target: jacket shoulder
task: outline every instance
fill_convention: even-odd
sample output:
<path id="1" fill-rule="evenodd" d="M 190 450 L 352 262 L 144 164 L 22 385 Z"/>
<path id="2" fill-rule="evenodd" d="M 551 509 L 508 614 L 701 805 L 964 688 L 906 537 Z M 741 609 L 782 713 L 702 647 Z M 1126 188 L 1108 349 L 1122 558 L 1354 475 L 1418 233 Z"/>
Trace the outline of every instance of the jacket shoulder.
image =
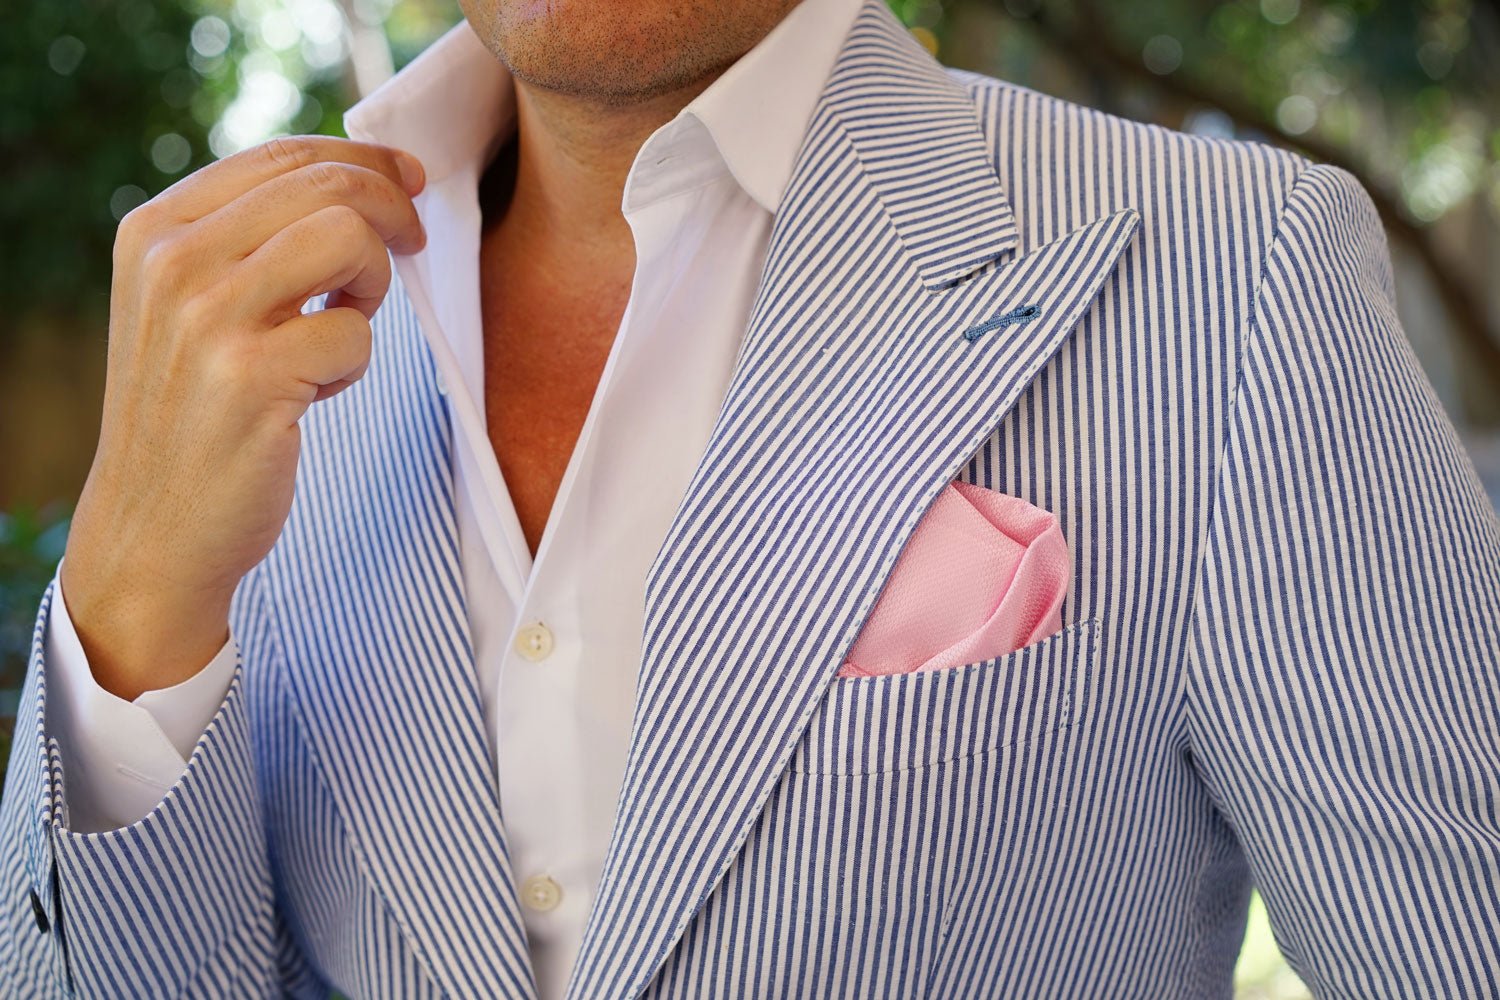
<path id="1" fill-rule="evenodd" d="M 1293 188 L 1313 163 L 1302 155 L 1258 141 L 1197 135 L 1104 112 L 976 72 L 947 67 L 948 76 L 967 90 L 1021 227 L 1035 246 L 1065 234 L 1067 229 L 1111 211 L 1129 207 L 1141 212 L 1144 230 L 1169 243 L 1203 236 L 1207 229 L 1254 233 L 1240 253 L 1258 259 L 1267 249 Z"/>
<path id="2" fill-rule="evenodd" d="M 1065 130 L 1082 138 L 1108 139 L 1184 153 L 1189 152 L 1214 160 L 1230 163 L 1248 158 L 1272 163 L 1296 177 L 1314 162 L 1295 152 L 1257 140 L 1228 138 L 1184 132 L 1155 123 L 1138 121 L 1057 97 L 1000 78 L 952 67 L 944 67 L 950 77 L 967 90 L 981 117 L 992 116 L 1011 124 Z"/>

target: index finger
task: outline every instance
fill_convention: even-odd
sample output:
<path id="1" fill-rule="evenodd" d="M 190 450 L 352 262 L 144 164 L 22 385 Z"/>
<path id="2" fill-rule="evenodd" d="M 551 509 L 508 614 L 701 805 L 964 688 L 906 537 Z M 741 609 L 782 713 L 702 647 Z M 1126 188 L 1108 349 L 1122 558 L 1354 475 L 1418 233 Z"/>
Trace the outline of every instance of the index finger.
<path id="1" fill-rule="evenodd" d="M 340 162 L 368 168 L 384 175 L 412 196 L 420 191 L 425 182 L 425 172 L 415 156 L 392 147 L 329 136 L 299 135 L 273 139 L 205 166 L 174 184 L 153 200 L 178 221 L 192 222 L 213 212 L 268 180 L 318 162 Z"/>

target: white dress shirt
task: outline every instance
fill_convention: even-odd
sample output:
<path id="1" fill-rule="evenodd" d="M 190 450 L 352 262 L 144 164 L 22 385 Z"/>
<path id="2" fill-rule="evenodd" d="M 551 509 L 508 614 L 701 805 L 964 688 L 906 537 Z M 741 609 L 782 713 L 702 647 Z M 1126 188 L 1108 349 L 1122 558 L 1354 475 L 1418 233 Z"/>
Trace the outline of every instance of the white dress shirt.
<path id="1" fill-rule="evenodd" d="M 429 183 L 416 201 L 429 245 L 407 263 L 408 289 L 433 349 L 452 423 L 462 568 L 485 718 L 492 734 L 498 787 L 540 995 L 561 996 L 576 955 L 606 854 L 627 752 L 642 634 L 645 576 L 691 479 L 723 400 L 765 260 L 770 228 L 819 93 L 860 0 L 802 0 L 769 34 L 643 143 L 628 174 L 621 207 L 634 235 L 636 266 L 628 304 L 533 561 L 485 430 L 479 269 L 481 173 L 516 126 L 511 76 L 464 23 L 457 26 L 345 117 L 350 136 L 404 148 L 423 160 Z M 64 747 L 70 823 L 78 830 L 105 830 L 146 816 L 180 775 L 198 738 L 223 701 L 237 658 L 233 636 L 206 669 L 181 684 L 123 702 L 95 684 L 62 599 L 48 633 L 49 728 Z"/>

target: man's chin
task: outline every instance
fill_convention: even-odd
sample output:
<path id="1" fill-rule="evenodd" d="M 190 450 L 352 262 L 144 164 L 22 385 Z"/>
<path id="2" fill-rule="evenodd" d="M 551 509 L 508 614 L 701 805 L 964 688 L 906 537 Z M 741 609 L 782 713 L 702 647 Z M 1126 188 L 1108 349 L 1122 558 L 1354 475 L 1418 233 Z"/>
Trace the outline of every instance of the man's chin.
<path id="1" fill-rule="evenodd" d="M 784 0 L 752 3 L 739 0 L 464 0 L 463 6 L 476 32 L 517 79 L 532 87 L 608 105 L 636 104 L 682 89 L 723 70 L 763 37 L 777 22 L 786 6 Z"/>
<path id="2" fill-rule="evenodd" d="M 703 75 L 675 67 L 662 67 L 659 73 L 644 72 L 641 64 L 613 65 L 609 62 L 579 58 L 577 53 L 550 52 L 545 60 L 534 58 L 534 53 L 508 53 L 503 59 L 512 75 L 532 88 L 568 96 L 607 106 L 623 106 L 641 103 L 685 87 Z"/>

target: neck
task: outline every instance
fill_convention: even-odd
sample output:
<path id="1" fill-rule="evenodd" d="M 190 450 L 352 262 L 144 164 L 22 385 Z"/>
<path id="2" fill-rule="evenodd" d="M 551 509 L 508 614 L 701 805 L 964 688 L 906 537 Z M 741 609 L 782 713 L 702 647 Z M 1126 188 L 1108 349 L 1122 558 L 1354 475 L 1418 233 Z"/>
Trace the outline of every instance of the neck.
<path id="1" fill-rule="evenodd" d="M 518 129 L 514 183 L 502 216 L 495 220 L 507 239 L 514 239 L 534 254 L 564 253 L 573 265 L 609 267 L 612 262 L 633 261 L 633 235 L 621 211 L 625 181 L 638 150 L 654 130 L 671 119 L 718 76 L 717 71 L 682 88 L 627 105 L 604 105 L 515 81 Z"/>

